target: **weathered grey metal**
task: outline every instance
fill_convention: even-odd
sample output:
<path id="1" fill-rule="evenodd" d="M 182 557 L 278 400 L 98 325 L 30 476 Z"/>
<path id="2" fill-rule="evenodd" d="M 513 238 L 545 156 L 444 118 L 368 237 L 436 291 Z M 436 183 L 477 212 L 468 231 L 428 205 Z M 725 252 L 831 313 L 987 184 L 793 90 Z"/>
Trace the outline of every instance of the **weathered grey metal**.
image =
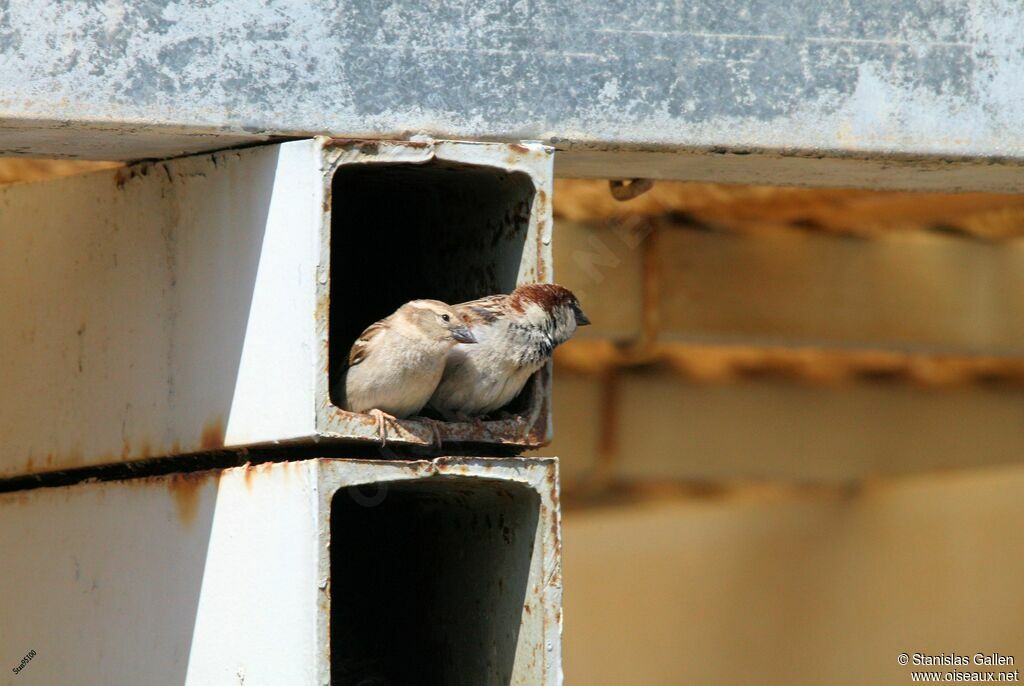
<path id="1" fill-rule="evenodd" d="M 441 142 L 377 143 L 316 139 L 173 160 L 0 190 L 0 321 L 0 437 L 0 477 L 217 449 L 308 439 L 377 442 L 375 419 L 335 408 L 329 394 L 330 361 L 342 358 L 360 330 L 410 298 L 433 297 L 454 301 L 513 289 L 517 283 L 550 280 L 551 207 L 549 202 L 552 154 L 545 146 Z M 439 423 L 445 442 L 539 446 L 549 439 L 550 370 L 542 371 L 509 419 L 475 423 Z M 434 430 L 424 422 L 405 420 L 388 424 L 388 439 L 397 445 L 430 446 Z M 401 261 L 413 252 L 430 274 Z"/>
<path id="2" fill-rule="evenodd" d="M 7 670 L 34 649 L 36 656 L 18 675 L 17 684 L 281 684 L 314 685 L 366 683 L 376 667 L 416 672 L 436 684 L 442 659 L 453 673 L 443 683 L 513 686 L 561 685 L 561 583 L 557 467 L 555 459 L 439 458 L 431 461 L 377 461 L 318 459 L 0 494 L 0 660 Z M 390 626 L 404 631 L 403 636 L 361 661 L 348 660 L 359 639 Z M 441 598 L 431 606 L 416 604 L 420 598 Z M 360 539 L 359 527 L 368 529 L 372 540 Z"/>
<path id="3" fill-rule="evenodd" d="M 445 138 L 499 140 L 536 139 L 579 152 L 563 156 L 561 174 L 688 176 L 713 159 L 700 157 L 680 165 L 655 151 L 766 152 L 736 161 L 734 180 L 769 180 L 778 166 L 791 183 L 867 182 L 879 185 L 1011 188 L 1024 152 L 1024 7 L 1014 0 L 913 2 L 819 0 L 794 3 L 700 0 L 674 3 L 486 0 L 433 3 L 404 0 L 384 6 L 365 0 L 232 0 L 209 4 L 174 2 L 80 4 L 49 0 L 8 3 L 0 14 L 3 90 L 0 96 L 0 148 L 14 153 L 119 158 L 159 157 L 281 135 L 325 134 L 393 138 L 417 131 Z M 817 165 L 811 157 L 911 159 L 912 165 Z M 943 179 L 956 159 L 980 159 L 993 166 Z M 939 167 L 917 174 L 921 161 Z"/>

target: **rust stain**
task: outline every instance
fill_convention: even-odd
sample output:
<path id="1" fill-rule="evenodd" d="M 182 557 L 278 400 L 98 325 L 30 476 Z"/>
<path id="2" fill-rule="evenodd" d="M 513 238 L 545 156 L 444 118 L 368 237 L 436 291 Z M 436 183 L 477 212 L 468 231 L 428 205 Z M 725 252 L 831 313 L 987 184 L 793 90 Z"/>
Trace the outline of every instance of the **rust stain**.
<path id="1" fill-rule="evenodd" d="M 324 295 L 317 300 L 315 312 L 315 320 L 319 322 L 327 322 L 329 317 L 330 308 L 329 281 L 324 291 Z"/>
<path id="2" fill-rule="evenodd" d="M 434 143 L 431 141 L 407 141 L 376 139 L 352 138 L 330 138 L 323 143 L 325 147 L 355 148 L 370 154 L 375 154 L 380 146 L 385 144 L 395 146 L 402 146 L 420 149 L 429 147 Z"/>
<path id="3" fill-rule="evenodd" d="M 224 447 L 224 442 L 225 432 L 223 418 L 219 416 L 213 420 L 206 423 L 202 429 L 200 445 L 203 450 L 217 450 Z"/>
<path id="4" fill-rule="evenodd" d="M 298 462 L 292 461 L 287 461 L 283 463 L 279 463 L 282 468 L 283 478 L 286 485 L 290 483 L 293 471 L 297 471 L 302 469 L 302 465 Z"/>
<path id="5" fill-rule="evenodd" d="M 547 473 L 546 478 L 550 490 L 552 503 L 552 509 L 557 512 L 559 507 L 559 491 L 555 468 L 550 468 Z M 557 520 L 553 522 L 552 533 L 557 535 Z"/>
<path id="6" fill-rule="evenodd" d="M 14 491 L 0 494 L 0 503 L 6 505 L 13 504 L 19 506 L 28 505 L 32 499 L 31 496 L 32 491 Z"/>
<path id="7" fill-rule="evenodd" d="M 137 165 L 118 168 L 114 176 L 115 184 L 118 190 L 123 190 L 127 182 L 138 176 L 146 176 L 148 175 L 151 164 L 137 164 Z"/>
<path id="8" fill-rule="evenodd" d="M 338 147 L 348 149 L 356 149 L 363 153 L 370 154 L 377 154 L 380 145 L 380 141 L 369 139 L 357 139 L 331 138 L 325 142 L 325 147 Z"/>
<path id="9" fill-rule="evenodd" d="M 251 492 L 253 485 L 253 479 L 255 470 L 250 462 L 246 462 L 242 467 L 243 473 L 243 479 L 246 489 Z"/>
<path id="10" fill-rule="evenodd" d="M 510 149 L 521 154 L 526 154 L 530 152 L 529 148 L 521 144 L 514 143 L 509 145 Z"/>
<path id="11" fill-rule="evenodd" d="M 190 526 L 195 521 L 199 507 L 201 490 L 208 480 L 216 478 L 216 473 L 206 472 L 186 473 L 173 474 L 166 478 L 167 490 L 174 496 L 177 513 L 179 520 L 184 526 Z"/>
<path id="12" fill-rule="evenodd" d="M 545 190 L 539 189 L 536 196 L 538 220 L 535 229 L 537 271 L 536 280 L 541 283 L 549 280 L 550 266 L 544 258 L 544 231 L 547 216 L 548 196 Z"/>

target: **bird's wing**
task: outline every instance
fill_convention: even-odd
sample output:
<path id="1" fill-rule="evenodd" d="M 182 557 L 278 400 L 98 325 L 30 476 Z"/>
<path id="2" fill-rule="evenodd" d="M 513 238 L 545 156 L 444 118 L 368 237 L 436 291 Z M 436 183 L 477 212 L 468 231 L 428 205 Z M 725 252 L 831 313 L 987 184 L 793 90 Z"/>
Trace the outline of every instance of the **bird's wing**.
<path id="1" fill-rule="evenodd" d="M 386 320 L 381 320 L 369 326 L 359 337 L 352 346 L 349 354 L 348 363 L 349 367 L 355 366 L 366 359 L 370 351 L 370 341 L 384 331 L 386 327 Z"/>
<path id="2" fill-rule="evenodd" d="M 491 324 L 497 321 L 505 307 L 510 296 L 505 294 L 497 294 L 455 305 L 455 309 L 459 314 L 470 326 Z"/>

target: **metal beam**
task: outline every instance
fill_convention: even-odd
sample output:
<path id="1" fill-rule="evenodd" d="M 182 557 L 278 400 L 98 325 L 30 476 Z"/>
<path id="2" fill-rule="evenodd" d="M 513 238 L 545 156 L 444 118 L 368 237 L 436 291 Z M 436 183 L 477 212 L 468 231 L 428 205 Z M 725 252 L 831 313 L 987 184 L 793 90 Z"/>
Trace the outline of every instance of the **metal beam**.
<path id="1" fill-rule="evenodd" d="M 367 0 L 317 0 L 309 2 L 231 0 L 199 6 L 165 2 L 85 5 L 56 0 L 28 0 L 0 10 L 0 32 L 5 86 L 0 101 L 0 149 L 9 153 L 118 159 L 167 156 L 280 136 L 338 135 L 394 138 L 417 132 L 458 139 L 537 139 L 574 152 L 562 158 L 561 175 L 700 177 L 716 153 L 755 153 L 726 161 L 735 180 L 918 187 L 1019 189 L 1024 133 L 1024 7 L 1010 0 L 983 3 L 827 0 L 783 5 L 693 0 L 684 3 L 509 1 L 426 3 L 404 0 L 382 9 Z M 985 166 L 962 171 L 968 160 L 982 160 Z"/>
<path id="2" fill-rule="evenodd" d="M 16 683 L 191 684 L 303 684 L 410 683 L 410 671 L 431 683 L 558 686 L 561 682 L 561 584 L 557 465 L 554 459 L 438 458 L 430 461 L 306 460 L 0 494 L 0 545 L 12 554 L 0 555 L 0 659 L 7 670 L 35 651 Z"/>
<path id="3" fill-rule="evenodd" d="M 360 331 L 410 299 L 428 297 L 454 302 L 512 290 L 517 283 L 550 280 L 551 150 L 540 146 L 438 142 L 364 144 L 320 138 L 152 163 L 0 189 L 0 316 L 0 436 L 0 476 L 11 476 L 282 441 L 336 439 L 375 445 L 379 439 L 374 417 L 341 411 L 330 397 L 329 383 Z M 544 369 L 529 387 L 515 417 L 485 422 L 439 422 L 444 441 L 537 446 L 549 440 L 549 373 Z M 400 420 L 388 425 L 388 440 L 399 445 L 432 445 L 435 433 L 424 421 Z"/>

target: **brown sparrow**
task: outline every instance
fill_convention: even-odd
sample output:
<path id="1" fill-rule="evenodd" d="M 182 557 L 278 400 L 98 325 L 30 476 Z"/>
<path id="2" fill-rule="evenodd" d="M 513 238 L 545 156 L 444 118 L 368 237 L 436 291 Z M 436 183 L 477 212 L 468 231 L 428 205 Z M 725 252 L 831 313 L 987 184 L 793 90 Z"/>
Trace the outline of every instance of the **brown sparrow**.
<path id="1" fill-rule="evenodd" d="M 353 412 L 374 414 L 377 418 L 382 444 L 386 443 L 385 418 L 396 419 L 417 414 L 423 408 L 440 381 L 450 349 L 457 344 L 474 344 L 476 339 L 454 308 L 437 300 L 415 300 L 407 303 L 391 315 L 369 326 L 354 343 L 349 354 L 348 365 L 338 386 L 335 400 L 343 409 Z"/>
<path id="2" fill-rule="evenodd" d="M 590 324 L 572 291 L 556 284 L 528 284 L 517 287 L 510 295 L 495 295 L 453 306 L 469 326 L 479 344 L 472 346 L 456 345 L 449 354 L 442 378 L 428 405 L 447 419 L 461 419 L 488 414 L 505 406 L 517 396 L 531 376 L 546 363 L 555 347 L 568 340 L 579 326 Z"/>

